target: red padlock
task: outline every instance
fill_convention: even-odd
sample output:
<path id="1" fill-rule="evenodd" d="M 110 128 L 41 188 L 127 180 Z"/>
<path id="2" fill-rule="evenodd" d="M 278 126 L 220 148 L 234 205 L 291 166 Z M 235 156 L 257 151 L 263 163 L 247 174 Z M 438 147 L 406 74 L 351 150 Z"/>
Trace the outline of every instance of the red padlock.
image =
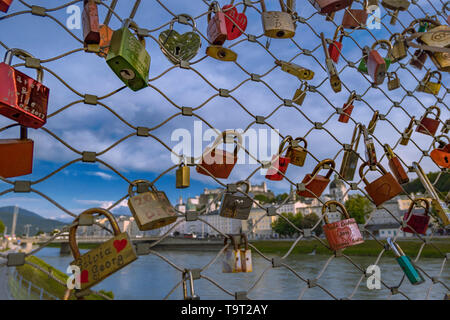
<path id="1" fill-rule="evenodd" d="M 431 159 L 435 162 L 435 164 L 442 168 L 450 168 L 450 138 L 446 135 L 440 135 L 442 136 L 437 137 L 435 141 L 439 143 L 439 147 L 431 151 L 430 155 Z M 442 137 L 446 138 L 448 143 L 447 144 L 441 140 L 437 140 L 441 137 Z"/>
<path id="2" fill-rule="evenodd" d="M 266 176 L 267 179 L 275 181 L 279 181 L 283 179 L 290 161 L 290 157 L 287 156 L 287 150 L 285 156 L 281 156 L 282 152 L 283 152 L 284 146 L 288 141 L 291 145 L 293 138 L 288 135 L 282 141 L 279 147 L 279 151 L 277 155 L 273 155 L 272 159 L 271 166 L 267 171 Z"/>
<path id="3" fill-rule="evenodd" d="M 378 40 L 372 45 L 371 50 L 368 57 L 367 64 L 368 73 L 371 77 L 374 83 L 379 85 L 383 83 L 387 74 L 387 70 L 389 66 L 387 64 L 386 60 L 390 58 L 384 59 L 375 49 L 377 45 L 386 44 L 389 52 L 387 57 L 389 57 L 392 51 L 392 45 L 390 41 L 386 40 Z"/>
<path id="4" fill-rule="evenodd" d="M 213 177 L 227 179 L 228 178 L 237 161 L 237 154 L 242 143 L 242 136 L 236 131 L 232 130 L 228 130 L 223 132 L 220 136 L 218 136 L 214 142 L 212 147 L 206 148 L 202 156 L 201 162 L 197 165 L 196 170 L 199 173 L 206 175 L 212 175 Z M 233 153 L 228 152 L 224 150 L 217 150 L 216 147 L 223 142 L 227 143 L 227 136 L 232 136 L 237 138 L 236 145 Z"/>
<path id="5" fill-rule="evenodd" d="M 416 233 L 420 234 L 425 235 L 429 224 L 430 219 L 429 212 L 430 206 L 428 201 L 424 198 L 416 198 L 411 204 L 409 208 L 407 213 L 404 214 L 403 220 L 406 225 L 402 227 L 402 231 L 410 233 Z M 413 212 L 414 206 L 419 201 L 425 203 L 425 212 L 422 214 L 418 214 Z"/>
<path id="6" fill-rule="evenodd" d="M 359 174 L 366 186 L 365 187 L 366 192 L 367 192 L 376 206 L 378 206 L 387 201 L 393 198 L 399 194 L 403 191 L 400 185 L 391 173 L 387 172 L 381 165 L 380 163 L 377 163 L 377 167 L 379 168 L 383 175 L 383 176 L 370 183 L 366 179 L 363 174 L 363 168 L 369 164 L 365 161 L 361 166 L 359 170 Z"/>
<path id="7" fill-rule="evenodd" d="M 336 28 L 336 30 L 333 38 L 333 42 L 330 45 L 328 49 L 330 57 L 335 63 L 338 63 L 340 56 L 342 51 L 343 45 L 344 30 L 342 25 L 341 25 Z M 339 32 L 341 33 L 339 40 L 338 42 L 338 39 L 337 41 Z"/>
<path id="8" fill-rule="evenodd" d="M 231 4 L 225 5 L 222 9 L 225 15 L 226 20 L 227 36 L 227 40 L 233 40 L 241 36 L 243 32 L 245 32 L 247 25 L 247 18 L 245 14 L 245 9 L 246 11 L 247 6 L 244 7 L 244 12 L 238 14 L 237 8 L 233 5 L 235 0 L 232 0 Z"/>
<path id="9" fill-rule="evenodd" d="M 340 114 L 338 120 L 339 122 L 348 123 L 349 120 L 354 107 L 353 103 L 356 97 L 356 92 L 354 91 L 353 90 L 347 102 L 343 106 L 343 108 L 342 112 L 344 112 Z"/>
<path id="10" fill-rule="evenodd" d="M 409 178 L 401 163 L 399 159 L 394 153 L 390 146 L 387 144 L 385 144 L 384 147 L 386 153 L 389 160 L 389 166 L 391 171 L 394 175 L 397 180 L 400 184 L 408 183 L 409 182 Z"/>
<path id="11" fill-rule="evenodd" d="M 318 10 L 320 14 L 327 15 L 335 13 L 337 11 L 344 9 L 352 4 L 352 0 L 309 0 L 310 3 Z"/>
<path id="12" fill-rule="evenodd" d="M 10 66 L 13 56 L 21 56 L 25 58 L 34 58 L 30 53 L 20 49 L 9 49 L 5 56 L 5 62 L 0 63 L 0 114 L 17 122 L 26 127 L 39 128 L 46 123 L 49 92 L 47 87 L 42 84 L 43 74 L 42 68 L 37 70 L 37 81 Z"/>
<path id="13" fill-rule="evenodd" d="M 440 111 L 439 107 L 435 106 L 430 106 L 420 120 L 420 122 L 416 129 L 416 131 L 427 135 L 434 136 L 438 128 L 440 123 L 439 120 L 440 115 Z M 427 118 L 428 113 L 430 113 L 434 109 L 437 111 L 435 119 L 429 118 Z"/>
<path id="14" fill-rule="evenodd" d="M 98 13 L 98 9 L 97 5 L 94 0 L 84 0 L 84 7 L 82 15 L 84 44 L 99 44 L 100 42 L 99 20 Z"/>
<path id="15" fill-rule="evenodd" d="M 21 176 L 33 173 L 32 172 L 33 160 L 33 152 L 34 144 L 33 140 L 27 138 L 27 128 L 22 126 L 20 127 L 20 139 L 0 139 L 0 177 L 7 178 Z"/>
<path id="16" fill-rule="evenodd" d="M 362 24 L 363 26 L 366 24 L 368 16 L 368 5 L 367 0 L 364 0 L 364 2 L 363 9 L 351 9 L 351 7 L 346 9 L 343 18 L 342 23 L 342 27 L 351 29 L 360 28 Z"/>
<path id="17" fill-rule="evenodd" d="M 311 174 L 307 174 L 302 181 L 305 187 L 305 190 L 297 191 L 297 195 L 307 198 L 313 198 L 320 197 L 328 185 L 329 184 L 331 175 L 335 167 L 335 163 L 331 158 L 323 160 L 316 166 Z M 318 173 L 325 165 L 329 165 L 330 168 L 326 176 L 318 175 Z"/>
<path id="18" fill-rule="evenodd" d="M 224 12 L 222 12 L 219 5 L 217 1 L 213 1 L 210 6 L 207 18 L 208 22 L 207 35 L 210 42 L 214 45 L 221 45 L 227 40 L 228 34 L 226 22 L 226 18 Z M 214 17 L 211 18 L 211 11 L 214 11 L 215 13 Z"/>
<path id="19" fill-rule="evenodd" d="M 337 201 L 333 200 L 325 202 L 322 208 L 322 214 L 324 219 L 325 225 L 322 227 L 330 247 L 334 251 L 341 250 L 341 249 L 363 243 L 364 241 L 357 224 L 355 219 L 350 217 L 344 205 Z M 341 209 L 341 214 L 344 214 L 345 218 L 346 219 L 331 223 L 330 224 L 327 217 L 326 212 L 331 205 L 335 205 Z"/>
<path id="20" fill-rule="evenodd" d="M 0 11 L 5 12 L 5 14 L 8 10 L 13 0 L 0 0 Z"/>

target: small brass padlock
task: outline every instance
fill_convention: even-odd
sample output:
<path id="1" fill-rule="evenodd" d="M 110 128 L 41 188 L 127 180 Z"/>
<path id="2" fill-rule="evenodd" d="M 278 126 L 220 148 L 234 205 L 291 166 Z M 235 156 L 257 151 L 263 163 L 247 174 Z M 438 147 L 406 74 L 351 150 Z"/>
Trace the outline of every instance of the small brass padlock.
<path id="1" fill-rule="evenodd" d="M 391 91 L 399 88 L 400 86 L 400 80 L 396 72 L 392 72 L 387 74 L 388 78 L 388 84 L 387 82 L 388 90 L 390 90 Z"/>
<path id="2" fill-rule="evenodd" d="M 166 195 L 163 191 L 158 191 L 153 184 L 145 180 L 135 180 L 129 187 L 129 195 L 128 206 L 134 218 L 139 230 L 143 231 L 157 229 L 175 222 L 178 219 L 174 209 L 170 203 Z M 133 195 L 133 186 L 137 186 L 138 195 Z"/>
<path id="3" fill-rule="evenodd" d="M 359 154 L 357 152 L 360 138 L 361 134 L 361 125 L 359 122 L 355 127 L 352 138 L 351 143 L 349 146 L 350 148 L 345 150 L 341 166 L 339 173 L 342 179 L 349 181 L 353 180 L 359 158 Z"/>
<path id="4" fill-rule="evenodd" d="M 290 158 L 290 163 L 297 166 L 301 167 L 304 165 L 306 157 L 308 153 L 307 148 L 307 140 L 302 137 L 298 137 L 294 139 L 289 141 L 290 145 L 286 153 L 286 157 Z M 303 142 L 304 146 L 302 147 L 298 146 L 299 142 Z"/>
<path id="5" fill-rule="evenodd" d="M 342 84 L 338 74 L 338 72 L 335 66 L 333 61 L 330 56 L 326 42 L 325 37 L 323 31 L 321 34 L 322 46 L 324 50 L 326 59 L 325 62 L 329 80 L 331 86 L 334 92 L 340 92 L 342 89 Z"/>
<path id="6" fill-rule="evenodd" d="M 404 11 L 408 9 L 410 4 L 411 3 L 407 0 L 382 0 L 382 5 L 387 9 L 393 10 L 394 12 L 391 19 L 390 24 L 394 26 L 396 22 L 398 17 L 399 11 Z"/>
<path id="7" fill-rule="evenodd" d="M 405 38 L 404 33 L 407 31 L 405 30 L 402 34 L 398 33 L 394 33 L 389 39 L 390 42 L 393 43 L 391 54 L 392 63 L 398 62 L 406 57 L 407 57 L 407 47 Z"/>
<path id="8" fill-rule="evenodd" d="M 217 45 L 212 45 L 207 47 L 206 52 L 207 55 L 217 60 L 224 61 L 236 61 L 237 59 L 237 53 L 236 53 L 230 49 Z"/>
<path id="9" fill-rule="evenodd" d="M 190 186 L 190 168 L 183 163 L 182 163 L 176 171 L 176 188 L 186 188 Z"/>
<path id="10" fill-rule="evenodd" d="M 417 89 L 418 91 L 427 93 L 435 95 L 439 94 L 439 93 L 441 86 L 442 74 L 438 71 L 431 71 L 433 72 L 428 71 L 425 76 L 422 80 Z M 431 80 L 434 76 L 437 80 L 437 82 L 432 82 Z"/>
<path id="11" fill-rule="evenodd" d="M 261 0 L 262 15 L 262 21 L 263 25 L 264 33 L 267 37 L 280 39 L 291 38 L 295 35 L 296 26 L 292 16 L 293 11 L 295 11 L 294 4 L 294 0 L 287 0 L 287 8 L 283 0 L 279 0 L 280 5 L 282 11 L 267 11 L 266 7 L 265 0 Z"/>
<path id="12" fill-rule="evenodd" d="M 312 70 L 305 68 L 293 63 L 279 60 L 276 60 L 275 63 L 276 65 L 281 66 L 282 71 L 284 71 L 297 77 L 298 79 L 303 80 L 312 80 L 314 76 L 314 72 Z"/>
<path id="13" fill-rule="evenodd" d="M 402 134 L 402 139 L 401 137 L 400 144 L 403 145 L 407 145 L 409 141 L 413 131 L 413 127 L 415 122 L 415 117 L 413 116 L 410 121 L 409 125 L 408 126 Z"/>
<path id="14" fill-rule="evenodd" d="M 295 103 L 300 106 L 302 105 L 305 99 L 308 86 L 307 82 L 305 82 L 301 84 L 301 85 L 296 91 L 292 100 Z"/>

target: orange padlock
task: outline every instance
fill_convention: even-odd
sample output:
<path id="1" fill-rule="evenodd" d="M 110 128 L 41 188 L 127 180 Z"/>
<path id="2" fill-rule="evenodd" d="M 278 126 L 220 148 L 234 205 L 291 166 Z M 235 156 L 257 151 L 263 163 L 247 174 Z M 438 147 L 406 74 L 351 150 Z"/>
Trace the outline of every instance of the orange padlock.
<path id="1" fill-rule="evenodd" d="M 316 166 L 311 174 L 307 174 L 302 181 L 305 186 L 305 190 L 297 191 L 297 195 L 308 198 L 315 198 L 320 196 L 328 185 L 329 184 L 331 175 L 335 167 L 335 163 L 331 158 L 323 160 Z M 318 172 L 326 165 L 330 165 L 330 168 L 326 176 L 318 175 Z"/>
<path id="2" fill-rule="evenodd" d="M 82 15 L 83 29 L 84 44 L 99 44 L 100 42 L 99 22 L 98 11 L 97 3 L 93 0 L 84 0 L 84 7 Z"/>
<path id="3" fill-rule="evenodd" d="M 0 177 L 7 178 L 21 176 L 33 173 L 32 172 L 33 160 L 33 150 L 34 144 L 33 140 L 27 138 L 27 128 L 22 126 L 20 127 L 20 139 L 0 139 Z"/>
<path id="4" fill-rule="evenodd" d="M 438 128 L 440 123 L 439 120 L 440 115 L 440 111 L 439 107 L 435 106 L 430 106 L 420 120 L 420 122 L 416 129 L 416 131 L 427 135 L 434 136 Z M 435 117 L 435 119 L 429 118 L 426 116 L 434 109 L 437 111 Z"/>
<path id="5" fill-rule="evenodd" d="M 436 138 L 434 143 L 438 141 L 439 145 L 437 149 L 436 147 L 430 154 L 431 159 L 435 162 L 435 164 L 442 168 L 450 168 L 450 138 L 446 135 L 441 135 Z M 443 137 L 447 139 L 447 144 L 441 140 L 438 139 L 442 137 Z"/>
<path id="6" fill-rule="evenodd" d="M 393 198 L 399 194 L 403 191 L 400 185 L 391 173 L 387 172 L 381 165 L 380 163 L 377 163 L 377 167 L 379 168 L 383 175 L 383 176 L 370 183 L 366 179 L 363 174 L 363 168 L 369 164 L 365 161 L 361 166 L 359 170 L 359 174 L 365 184 L 365 189 L 369 195 L 372 199 L 376 206 L 378 206 L 387 201 Z"/>

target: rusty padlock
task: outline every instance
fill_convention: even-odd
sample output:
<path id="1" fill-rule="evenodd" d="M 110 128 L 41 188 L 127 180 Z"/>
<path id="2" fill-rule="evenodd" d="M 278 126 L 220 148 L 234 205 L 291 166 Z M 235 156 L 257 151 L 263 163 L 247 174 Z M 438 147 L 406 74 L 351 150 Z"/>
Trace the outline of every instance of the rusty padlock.
<path id="1" fill-rule="evenodd" d="M 382 5 L 387 9 L 389 9 L 394 11 L 390 22 L 391 25 L 395 25 L 396 22 L 398 17 L 399 11 L 404 11 L 408 9 L 410 4 L 411 3 L 407 0 L 382 0 Z"/>
<path id="2" fill-rule="evenodd" d="M 353 0 L 309 0 L 310 3 L 317 9 L 320 14 L 325 15 L 329 15 L 334 13 L 337 11 L 342 10 L 351 5 L 352 1 Z"/>
<path id="3" fill-rule="evenodd" d="M 336 29 L 332 42 L 329 46 L 329 49 L 328 47 L 330 58 L 336 63 L 338 63 L 342 50 L 343 46 L 344 29 L 342 25 L 339 25 Z M 339 32 L 340 32 L 340 36 L 338 41 Z"/>
<path id="4" fill-rule="evenodd" d="M 329 184 L 331 175 L 335 167 L 335 163 L 331 158 L 323 160 L 316 166 L 311 174 L 307 174 L 302 181 L 305 187 L 305 190 L 297 191 L 297 195 L 307 198 L 313 198 L 320 197 L 328 185 Z M 324 176 L 317 174 L 326 165 L 330 166 L 328 173 Z"/>
<path id="5" fill-rule="evenodd" d="M 95 0 L 84 0 L 84 6 L 82 15 L 83 33 L 84 43 L 85 45 L 90 44 L 100 44 L 100 36 L 99 23 L 98 8 Z"/>
<path id="6" fill-rule="evenodd" d="M 339 116 L 338 120 L 339 122 L 348 123 L 349 120 L 354 107 L 353 103 L 356 98 L 356 92 L 354 91 L 352 91 L 347 101 L 343 106 L 342 112 Z"/>
<path id="7" fill-rule="evenodd" d="M 196 171 L 201 174 L 207 175 L 211 175 L 217 178 L 227 179 L 229 176 L 237 161 L 237 155 L 240 148 L 242 144 L 242 137 L 240 133 L 236 131 L 232 130 L 227 130 L 217 137 L 212 146 L 205 149 L 203 153 L 201 161 L 196 167 Z M 223 142 L 227 143 L 227 136 L 232 136 L 238 140 L 234 142 L 236 145 L 233 153 L 228 152 L 224 150 L 216 149 L 218 145 Z"/>
<path id="8" fill-rule="evenodd" d="M 359 122 L 355 127 L 353 133 L 351 143 L 350 145 L 344 145 L 344 154 L 341 166 L 339 173 L 341 177 L 345 180 L 352 181 L 353 180 L 359 158 L 359 154 L 357 152 L 358 147 L 361 134 L 361 125 Z"/>
<path id="9" fill-rule="evenodd" d="M 291 159 L 287 156 L 287 150 L 285 156 L 281 156 L 284 149 L 285 144 L 292 141 L 292 137 L 288 135 L 284 138 L 280 144 L 278 154 L 272 156 L 271 167 L 267 170 L 266 175 L 267 179 L 275 181 L 279 181 L 283 179 Z"/>
<path id="10" fill-rule="evenodd" d="M 421 117 L 420 122 L 415 130 L 426 135 L 434 136 L 438 128 L 440 123 L 439 119 L 440 115 L 440 111 L 439 107 L 435 106 L 431 106 L 426 110 L 425 114 Z M 436 110 L 436 112 L 435 119 L 429 118 L 426 116 L 433 111 L 432 110 Z"/>
<path id="11" fill-rule="evenodd" d="M 26 59 L 35 59 L 32 55 L 21 49 L 9 49 L 6 53 L 4 62 L 0 63 L 0 114 L 19 123 L 20 125 L 37 129 L 41 127 L 46 123 L 49 94 L 49 89 L 42 84 L 43 78 L 43 69 L 37 69 L 37 81 L 27 75 L 13 68 L 11 64 L 13 56 L 20 56 Z"/>
<path id="12" fill-rule="evenodd" d="M 345 10 L 343 18 L 341 25 L 345 28 L 353 29 L 363 27 L 365 26 L 367 21 L 368 15 L 368 5 L 367 0 L 364 0 L 363 9 L 352 9 L 350 4 L 350 8 L 345 9 Z"/>
<path id="13" fill-rule="evenodd" d="M 442 74 L 438 71 L 431 71 L 433 72 L 428 71 L 425 76 L 420 83 L 417 89 L 417 91 L 431 94 L 436 95 L 438 95 L 441 88 Z M 432 77 L 436 78 L 438 82 L 433 82 L 431 81 Z"/>
<path id="14" fill-rule="evenodd" d="M 22 126 L 20 128 L 20 139 L 0 139 L 0 177 L 7 178 L 21 176 L 33 173 L 32 172 L 33 164 L 33 152 L 34 144 L 33 140 L 27 138 L 27 128 Z"/>
<path id="15" fill-rule="evenodd" d="M 251 251 L 249 248 L 247 235 L 243 233 L 241 233 L 240 238 L 241 242 L 240 243 L 240 250 L 242 269 L 241 267 L 242 272 L 252 272 L 253 269 L 252 264 L 252 258 Z"/>
<path id="16" fill-rule="evenodd" d="M 386 153 L 389 161 L 389 167 L 391 171 L 394 175 L 397 180 L 400 184 L 404 184 L 409 182 L 409 178 L 401 163 L 399 159 L 388 144 L 385 144 L 384 147 Z"/>
<path id="17" fill-rule="evenodd" d="M 387 172 L 381 164 L 377 162 L 377 166 L 383 175 L 381 177 L 370 183 L 368 182 L 363 173 L 363 169 L 369 164 L 365 161 L 361 166 L 359 170 L 359 174 L 366 186 L 365 187 L 366 192 L 367 192 L 376 206 L 378 206 L 400 194 L 403 191 L 400 185 L 391 173 Z"/>
<path id="18" fill-rule="evenodd" d="M 344 205 L 339 202 L 334 200 L 330 200 L 325 203 L 322 208 L 322 214 L 325 223 L 322 227 L 331 250 L 335 251 L 359 244 L 364 243 L 364 241 L 355 219 L 350 217 Z M 326 212 L 330 205 L 334 205 L 340 208 L 341 212 L 345 217 L 345 219 L 331 223 L 329 222 Z"/>
<path id="19" fill-rule="evenodd" d="M 240 236 L 232 235 L 228 235 L 224 239 L 224 243 L 225 247 L 229 238 L 231 241 L 232 251 L 227 247 L 223 253 L 224 257 L 222 261 L 222 273 L 237 273 L 242 272 L 242 268 L 241 255 L 239 247 L 240 241 Z"/>
<path id="20" fill-rule="evenodd" d="M 371 77 L 374 83 L 379 85 L 383 83 L 387 73 L 389 67 L 391 62 L 390 57 L 392 50 L 392 45 L 390 41 L 384 40 L 378 40 L 372 45 L 371 50 L 368 57 L 367 64 L 368 73 Z M 383 44 L 387 45 L 388 54 L 385 59 L 381 57 L 381 56 L 375 48 L 379 45 L 383 45 Z"/>
<path id="21" fill-rule="evenodd" d="M 423 198 L 418 198 L 413 200 L 407 212 L 403 215 L 403 220 L 406 225 L 401 228 L 402 232 L 412 233 L 416 233 L 420 234 L 425 235 L 429 225 L 430 217 L 429 213 L 430 209 L 430 205 L 427 199 Z M 420 214 L 413 212 L 414 207 L 419 201 L 425 203 L 424 212 L 423 214 Z"/>
<path id="22" fill-rule="evenodd" d="M 163 191 L 158 191 L 154 185 L 145 180 L 136 180 L 131 183 L 128 190 L 129 193 L 128 206 L 134 218 L 139 230 L 143 231 L 157 229 L 173 223 L 177 220 L 177 217 L 174 209 L 170 203 L 166 195 Z M 134 194 L 133 187 L 136 186 L 138 194 Z"/>
<path id="23" fill-rule="evenodd" d="M 442 168 L 450 168 L 450 138 L 446 135 L 442 135 L 437 137 L 436 137 L 434 143 L 433 141 L 434 149 L 431 151 L 430 156 L 431 158 L 435 164 Z M 447 143 L 441 140 L 439 140 L 439 138 L 443 138 L 447 139 Z M 438 145 L 437 149 L 435 143 L 438 142 L 439 146 Z"/>
<path id="24" fill-rule="evenodd" d="M 297 166 L 301 167 L 304 165 L 307 154 L 307 140 L 302 137 L 298 137 L 289 141 L 289 147 L 286 153 L 286 157 L 290 158 L 290 163 Z M 304 146 L 302 147 L 298 146 L 299 142 L 303 142 Z"/>
<path id="25" fill-rule="evenodd" d="M 262 21 L 263 25 L 264 33 L 267 37 L 280 39 L 291 38 L 295 35 L 295 31 L 296 27 L 292 14 L 295 10 L 294 5 L 294 0 L 287 0 L 287 6 L 285 5 L 284 0 L 278 0 L 282 11 L 267 11 L 266 7 L 265 0 L 261 0 L 262 15 Z"/>
<path id="26" fill-rule="evenodd" d="M 417 49 L 414 53 L 413 56 L 409 62 L 410 65 L 419 70 L 423 70 L 422 69 L 426 61 L 428 56 L 427 52 L 421 49 Z"/>
<path id="27" fill-rule="evenodd" d="M 208 23 L 207 34 L 209 41 L 214 45 L 221 45 L 227 40 L 228 34 L 226 22 L 226 18 L 224 13 L 221 9 L 217 1 L 213 1 L 210 5 L 207 18 Z M 211 19 L 211 12 L 214 12 L 214 15 Z"/>

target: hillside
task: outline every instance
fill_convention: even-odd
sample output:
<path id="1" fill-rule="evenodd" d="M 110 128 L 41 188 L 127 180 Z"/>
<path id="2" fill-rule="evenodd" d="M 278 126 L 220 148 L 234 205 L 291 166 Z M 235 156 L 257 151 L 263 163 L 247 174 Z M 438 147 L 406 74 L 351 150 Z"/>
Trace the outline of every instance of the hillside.
<path id="1" fill-rule="evenodd" d="M 26 232 L 24 227 L 27 223 L 31 225 L 30 231 L 30 235 L 35 235 L 38 230 L 41 230 L 45 232 L 49 232 L 56 228 L 59 228 L 67 224 L 65 223 L 51 219 L 47 219 L 37 214 L 27 210 L 19 208 L 19 212 L 16 225 L 16 235 L 21 235 Z M 7 228 L 7 233 L 10 234 L 12 225 L 14 208 L 13 206 L 9 206 L 5 207 L 0 207 L 0 218 L 3 222 Z"/>
<path id="2" fill-rule="evenodd" d="M 450 173 L 442 173 L 441 178 L 440 176 L 439 180 L 435 186 L 435 188 L 445 196 L 450 189 Z M 411 193 L 424 193 L 425 189 L 422 184 L 418 177 L 415 179 L 408 183 L 403 186 L 405 190 L 408 194 Z M 433 184 L 439 172 L 431 172 L 427 174 L 427 176 Z"/>

